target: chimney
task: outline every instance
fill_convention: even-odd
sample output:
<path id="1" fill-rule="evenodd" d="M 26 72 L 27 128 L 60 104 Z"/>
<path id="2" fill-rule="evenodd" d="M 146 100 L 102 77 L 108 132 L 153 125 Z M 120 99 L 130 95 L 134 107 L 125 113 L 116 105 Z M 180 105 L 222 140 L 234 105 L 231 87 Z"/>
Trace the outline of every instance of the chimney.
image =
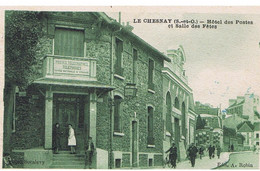
<path id="1" fill-rule="evenodd" d="M 229 99 L 229 106 L 233 105 L 236 101 L 236 99 Z"/>
<path id="2" fill-rule="evenodd" d="M 125 27 L 128 31 L 131 31 L 135 28 L 129 24 L 129 23 L 128 21 Z"/>

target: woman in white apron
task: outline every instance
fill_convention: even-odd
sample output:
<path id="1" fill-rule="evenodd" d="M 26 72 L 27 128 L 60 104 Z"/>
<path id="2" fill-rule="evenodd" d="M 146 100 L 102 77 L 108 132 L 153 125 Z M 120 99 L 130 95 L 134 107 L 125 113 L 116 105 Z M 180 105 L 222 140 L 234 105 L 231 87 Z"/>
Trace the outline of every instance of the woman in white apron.
<path id="1" fill-rule="evenodd" d="M 69 126 L 69 134 L 68 141 L 68 145 L 71 149 L 71 154 L 75 154 L 76 153 L 75 149 L 76 145 L 76 141 L 74 129 L 73 129 L 71 124 L 67 125 Z"/>

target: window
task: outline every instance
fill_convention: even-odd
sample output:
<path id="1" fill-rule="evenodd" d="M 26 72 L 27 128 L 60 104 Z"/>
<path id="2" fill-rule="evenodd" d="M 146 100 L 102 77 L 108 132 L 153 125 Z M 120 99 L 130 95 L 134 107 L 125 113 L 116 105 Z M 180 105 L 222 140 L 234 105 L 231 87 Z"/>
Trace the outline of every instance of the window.
<path id="1" fill-rule="evenodd" d="M 122 98 L 119 96 L 115 96 L 114 99 L 114 131 L 117 132 L 121 132 L 121 113 L 122 109 L 121 106 Z"/>
<path id="2" fill-rule="evenodd" d="M 148 89 L 154 90 L 154 86 L 153 82 L 154 76 L 154 61 L 153 60 L 149 59 L 148 74 Z"/>
<path id="3" fill-rule="evenodd" d="M 121 168 L 121 159 L 115 159 L 115 168 Z"/>
<path id="4" fill-rule="evenodd" d="M 154 110 L 150 105 L 148 108 L 148 144 L 150 145 L 154 145 L 153 130 L 153 114 Z"/>
<path id="5" fill-rule="evenodd" d="M 82 30 L 71 29 L 63 28 L 55 28 L 54 49 L 54 53 L 55 55 L 72 56 L 83 57 L 84 55 L 84 31 Z"/>
<path id="6" fill-rule="evenodd" d="M 256 145 L 259 146 L 259 142 L 256 142 Z"/>
<path id="7" fill-rule="evenodd" d="M 149 167 L 152 167 L 153 165 L 153 159 L 149 158 Z"/>
<path id="8" fill-rule="evenodd" d="M 259 138 L 259 133 L 256 133 L 256 138 Z"/>
<path id="9" fill-rule="evenodd" d="M 179 109 L 179 101 L 177 97 L 176 96 L 174 103 L 174 107 L 178 109 Z"/>
<path id="10" fill-rule="evenodd" d="M 169 131 L 167 132 L 172 133 L 172 128 L 171 115 L 172 107 L 170 93 L 168 92 L 166 96 L 166 104 L 167 108 L 166 117 L 166 131 Z"/>
<path id="11" fill-rule="evenodd" d="M 115 74 L 122 76 L 123 76 L 123 60 L 122 56 L 123 52 L 123 41 L 120 40 L 116 38 L 115 52 L 116 54 L 115 69 Z"/>
<path id="12" fill-rule="evenodd" d="M 136 49 L 133 49 L 133 83 L 136 84 L 137 82 L 137 66 L 138 52 Z"/>

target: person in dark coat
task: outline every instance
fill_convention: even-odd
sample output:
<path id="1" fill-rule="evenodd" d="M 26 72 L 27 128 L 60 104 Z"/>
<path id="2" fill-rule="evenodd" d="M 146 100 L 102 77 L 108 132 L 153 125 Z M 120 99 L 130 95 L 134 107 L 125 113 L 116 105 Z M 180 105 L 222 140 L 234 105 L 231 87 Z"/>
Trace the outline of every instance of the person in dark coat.
<path id="1" fill-rule="evenodd" d="M 211 145 L 208 147 L 209 157 L 211 159 L 213 152 L 213 147 Z"/>
<path id="2" fill-rule="evenodd" d="M 195 165 L 196 153 L 197 155 L 198 150 L 196 146 L 195 147 L 194 143 L 192 143 L 188 150 L 189 151 L 189 155 L 191 163 L 191 166 L 194 167 Z"/>
<path id="3" fill-rule="evenodd" d="M 212 149 L 212 158 L 216 157 L 215 156 L 215 146 L 213 146 Z"/>
<path id="4" fill-rule="evenodd" d="M 56 123 L 53 129 L 53 149 L 55 154 L 57 154 L 59 150 L 60 146 L 60 139 L 61 135 L 59 123 Z"/>
<path id="5" fill-rule="evenodd" d="M 231 148 L 231 152 L 234 152 L 234 145 L 232 143 Z"/>
<path id="6" fill-rule="evenodd" d="M 202 160 L 202 156 L 204 153 L 204 147 L 201 145 L 199 149 L 200 160 L 201 158 Z"/>
<path id="7" fill-rule="evenodd" d="M 88 163 L 87 164 L 91 170 L 93 155 L 94 155 L 95 147 L 93 142 L 92 137 L 89 137 L 86 148 L 86 150 L 87 156 L 86 154 L 87 158 L 86 160 Z"/>
<path id="8" fill-rule="evenodd" d="M 166 153 L 170 152 L 169 157 L 170 162 L 172 166 L 172 167 L 176 168 L 177 153 L 177 146 L 176 148 L 175 143 L 172 143 L 172 146 L 164 153 Z"/>
<path id="9" fill-rule="evenodd" d="M 221 148 L 218 144 L 217 148 L 217 152 L 218 160 L 220 158 Z"/>

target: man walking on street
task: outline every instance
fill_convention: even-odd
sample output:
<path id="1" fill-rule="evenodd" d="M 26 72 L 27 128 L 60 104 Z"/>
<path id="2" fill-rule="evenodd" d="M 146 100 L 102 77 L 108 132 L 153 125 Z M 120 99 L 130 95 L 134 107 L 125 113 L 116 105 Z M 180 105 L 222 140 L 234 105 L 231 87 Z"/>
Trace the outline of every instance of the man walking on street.
<path id="1" fill-rule="evenodd" d="M 211 145 L 208 147 L 209 157 L 211 159 L 213 151 L 213 149 Z"/>
<path id="2" fill-rule="evenodd" d="M 172 145 L 166 152 L 166 153 L 170 152 L 169 157 L 170 162 L 172 166 L 172 167 L 176 168 L 177 153 L 177 146 L 176 148 L 175 143 L 172 143 Z"/>
<path id="3" fill-rule="evenodd" d="M 195 165 L 195 161 L 196 155 L 198 151 L 197 147 L 194 146 L 194 143 L 192 143 L 188 150 L 189 151 L 189 155 L 191 163 L 191 166 L 194 167 Z"/>
<path id="4" fill-rule="evenodd" d="M 200 160 L 201 158 L 202 160 L 202 156 L 204 153 L 204 148 L 202 144 L 199 149 Z"/>
<path id="5" fill-rule="evenodd" d="M 214 159 L 215 155 L 215 146 L 213 146 L 212 149 L 212 156 Z"/>

